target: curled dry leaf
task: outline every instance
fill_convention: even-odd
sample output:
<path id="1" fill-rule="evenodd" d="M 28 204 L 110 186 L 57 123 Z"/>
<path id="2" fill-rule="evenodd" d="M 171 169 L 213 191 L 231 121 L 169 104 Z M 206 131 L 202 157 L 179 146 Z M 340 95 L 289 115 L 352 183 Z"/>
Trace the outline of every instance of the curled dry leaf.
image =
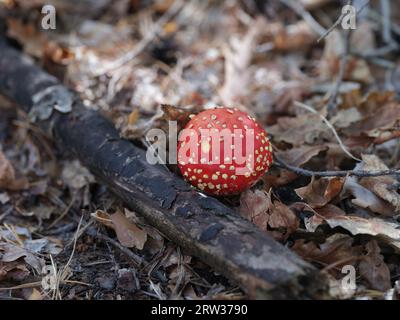
<path id="1" fill-rule="evenodd" d="M 271 198 L 268 194 L 263 191 L 259 190 L 247 190 L 241 194 L 240 201 L 240 206 L 239 211 L 242 216 L 256 225 L 263 230 L 267 230 L 268 222 L 269 218 L 268 213 L 268 209 L 272 206 L 272 202 Z"/>
<path id="2" fill-rule="evenodd" d="M 121 244 L 126 247 L 134 247 L 140 250 L 142 250 L 147 239 L 147 233 L 143 230 L 139 228 L 130 221 L 122 212 L 118 210 L 118 211 L 110 215 L 118 239 Z"/>
<path id="3" fill-rule="evenodd" d="M 1 151 L 0 152 L 0 190 L 2 189 L 17 190 L 26 189 L 28 186 L 28 181 L 25 177 L 17 179 L 15 173 L 14 169 L 10 162 L 9 161 Z"/>
<path id="4" fill-rule="evenodd" d="M 354 177 L 347 177 L 343 187 L 344 194 L 350 194 L 355 197 L 350 201 L 354 204 L 362 208 L 368 209 L 376 213 L 386 216 L 393 216 L 395 213 L 394 207 L 390 204 L 379 197 L 374 193 L 357 182 L 357 179 Z"/>
<path id="5" fill-rule="evenodd" d="M 396 188 L 392 188 L 397 184 L 397 180 L 392 176 L 381 176 L 377 177 L 366 177 L 359 179 L 359 183 L 366 188 L 370 190 L 393 206 L 396 212 L 400 212 L 400 194 L 397 192 Z M 381 159 L 375 155 L 362 155 L 363 162 L 361 168 L 363 170 L 369 171 L 373 171 L 388 170 L 389 168 L 385 165 Z"/>
<path id="6" fill-rule="evenodd" d="M 299 220 L 297 216 L 293 213 L 289 207 L 282 203 L 278 201 L 274 201 L 273 206 L 270 211 L 270 215 L 268 223 L 269 227 L 273 230 L 272 233 L 275 239 L 281 240 L 285 240 L 294 232 L 298 229 L 299 225 Z"/>
<path id="7" fill-rule="evenodd" d="M 327 219 L 339 216 L 344 216 L 345 212 L 338 207 L 332 204 L 328 204 L 323 207 L 319 208 L 312 208 L 304 203 L 300 202 L 295 202 L 290 207 L 295 210 L 302 212 L 309 212 L 313 214 L 312 216 L 304 218 L 304 222 L 307 232 L 315 232 L 318 226 L 326 222 Z"/>
<path id="8" fill-rule="evenodd" d="M 239 211 L 242 216 L 256 225 L 261 229 L 266 231 L 271 230 L 272 235 L 279 240 L 286 240 L 299 226 L 299 220 L 289 207 L 278 201 L 272 201 L 271 194 L 260 190 L 247 190 L 241 194 Z"/>
<path id="9" fill-rule="evenodd" d="M 114 229 L 114 225 L 112 220 L 109 214 L 101 210 L 97 210 L 93 213 L 91 213 L 91 217 L 95 219 L 98 222 L 106 226 L 107 227 Z"/>
<path id="10" fill-rule="evenodd" d="M 399 103 L 395 100 L 394 93 L 390 91 L 386 91 L 382 92 L 370 92 L 357 107 L 358 110 L 361 114 L 361 119 L 353 123 L 350 127 L 345 129 L 344 133 L 353 139 L 358 138 L 369 138 L 370 142 L 378 144 L 400 136 L 399 124 L 400 118 L 400 112 Z M 375 116 L 379 113 L 379 117 Z"/>
<path id="11" fill-rule="evenodd" d="M 148 130 L 158 128 L 166 132 L 170 132 L 169 121 L 176 121 L 177 125 L 177 131 L 179 132 L 186 124 L 190 119 L 188 116 L 201 110 L 199 107 L 194 107 L 186 109 L 171 105 L 162 104 L 157 113 L 152 118 L 141 118 L 140 116 L 139 109 L 133 110 L 127 118 L 122 118 L 117 124 L 117 128 L 121 130 L 121 136 L 127 139 L 135 139 L 142 138 Z"/>
<path id="12" fill-rule="evenodd" d="M 44 260 L 33 254 L 24 248 L 23 248 L 11 243 L 0 243 L 0 253 L 3 253 L 0 256 L 0 263 L 7 263 L 16 261 L 21 258 L 36 271 L 37 274 L 40 274 L 44 265 Z"/>
<path id="13" fill-rule="evenodd" d="M 383 292 L 391 288 L 390 271 L 388 267 L 384 261 L 384 257 L 379 253 L 381 252 L 378 244 L 376 240 L 372 240 L 367 243 L 365 247 L 367 252 L 359 264 L 359 271 L 361 276 L 366 279 L 372 289 L 378 290 Z"/>
<path id="14" fill-rule="evenodd" d="M 295 192 L 303 199 L 313 208 L 323 207 L 338 195 L 342 190 L 345 179 L 340 177 L 324 178 L 315 179 L 313 176 L 310 184 L 306 186 L 301 188 L 295 189 Z"/>
<path id="15" fill-rule="evenodd" d="M 308 242 L 303 239 L 296 240 L 292 248 L 295 252 L 308 261 L 321 264 L 326 267 L 331 265 L 335 265 L 335 268 L 339 268 L 344 265 L 354 263 L 358 260 L 361 252 L 361 248 L 353 245 L 353 240 L 350 236 L 337 234 L 330 237 L 323 243 L 318 245 L 312 241 Z"/>
<path id="16" fill-rule="evenodd" d="M 28 277 L 30 273 L 26 266 L 24 262 L 18 261 L 8 262 L 4 262 L 0 261 L 0 281 L 11 280 L 17 281 L 21 281 Z"/>
<path id="17" fill-rule="evenodd" d="M 399 224 L 397 223 L 386 221 L 382 219 L 376 218 L 365 219 L 357 216 L 348 215 L 346 216 L 338 216 L 332 217 L 325 219 L 331 228 L 341 227 L 348 231 L 353 235 L 364 234 L 375 236 L 377 236 L 381 238 L 396 248 L 400 250 L 400 231 Z"/>

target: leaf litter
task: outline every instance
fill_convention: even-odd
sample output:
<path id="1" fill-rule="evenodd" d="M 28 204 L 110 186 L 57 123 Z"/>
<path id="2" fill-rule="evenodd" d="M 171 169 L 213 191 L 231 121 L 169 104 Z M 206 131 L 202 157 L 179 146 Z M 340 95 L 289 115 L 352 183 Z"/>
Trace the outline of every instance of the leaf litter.
<path id="1" fill-rule="evenodd" d="M 391 73 L 398 63 L 393 50 L 381 51 L 381 44 L 395 47 L 399 45 L 396 37 L 381 40 L 381 27 L 370 16 L 379 12 L 379 5 L 367 4 L 365 14 L 349 38 L 347 61 L 340 78 L 342 58 L 346 51 L 346 39 L 338 27 L 317 43 L 320 32 L 331 27 L 325 18 L 336 21 L 341 8 L 323 0 L 298 1 L 315 21 L 297 15 L 281 1 L 249 6 L 241 2 L 206 2 L 189 1 L 182 5 L 175 1 L 149 3 L 121 1 L 86 1 L 75 8 L 67 1 L 55 0 L 62 26 L 52 33 L 39 30 L 38 14 L 43 1 L 30 2 L 14 0 L 0 3 L 0 12 L 11 12 L 6 17 L 7 36 L 19 42 L 25 52 L 39 61 L 47 71 L 60 78 L 78 93 L 87 106 L 99 110 L 113 121 L 123 137 L 145 145 L 145 134 L 151 127 L 166 129 L 168 120 L 177 120 L 180 127 L 184 126 L 190 114 L 219 105 L 235 106 L 255 116 L 269 133 L 276 155 L 288 165 L 313 171 L 342 170 L 364 170 L 370 172 L 399 168 L 400 105 L 395 91 L 400 85 Z M 198 260 L 185 254 L 143 219 L 125 207 L 74 158 L 55 160 L 53 148 L 27 117 L 0 99 L 1 112 L 8 116 L 0 119 L 0 288 L 0 297 L 22 296 L 26 299 L 196 299 L 207 298 L 230 299 L 245 298 L 244 293 Z M 221 199 L 247 219 L 314 265 L 329 276 L 332 298 L 399 299 L 398 266 L 400 262 L 399 186 L 398 175 L 327 177 L 306 177 L 296 171 L 274 166 L 255 187 L 232 199 Z M 342 266 L 352 265 L 357 271 L 356 290 L 344 292 L 340 286 Z M 40 284 L 58 278 L 43 271 L 46 266 L 57 269 L 63 281 L 51 290 Z M 392 24 L 399 24 L 398 3 L 392 3 Z M 337 89 L 333 115 L 328 115 L 327 104 Z M 296 106 L 296 101 L 315 109 L 316 115 Z M 132 258 L 145 263 L 139 267 L 132 262 Z M 320 119 L 325 116 L 335 131 Z M 324 19 L 317 14 L 324 10 Z"/>

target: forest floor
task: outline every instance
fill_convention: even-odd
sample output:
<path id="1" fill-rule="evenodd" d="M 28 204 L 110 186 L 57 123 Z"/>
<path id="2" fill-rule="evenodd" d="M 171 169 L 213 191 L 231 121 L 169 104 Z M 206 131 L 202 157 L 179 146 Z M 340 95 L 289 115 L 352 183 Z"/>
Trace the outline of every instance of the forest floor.
<path id="1" fill-rule="evenodd" d="M 178 112 L 196 113 L 203 109 L 221 106 L 237 107 L 255 117 L 266 128 L 274 149 L 274 165 L 256 186 L 235 197 L 221 200 L 283 244 L 314 265 L 329 278 L 330 297 L 340 299 L 400 299 L 400 196 L 399 192 L 400 132 L 400 1 L 352 1 L 357 11 L 355 29 L 343 29 L 345 18 L 337 1 L 322 0 L 230 1 L 195 1 L 85 0 L 75 4 L 61 0 L 47 1 L 0 0 L 0 17 L 6 24 L 8 37 L 43 68 L 78 93 L 88 108 L 94 108 L 112 120 L 123 137 L 145 147 L 145 134 L 150 128 L 161 126 L 164 120 L 177 119 Z M 134 212 L 129 210 L 77 160 L 55 147 L 48 134 L 29 121 L 29 116 L 4 97 L 0 98 L 0 299 L 246 299 L 242 290 L 198 259 L 188 255 Z M 41 29 L 41 6 L 50 3 L 56 8 L 57 26 L 55 30 Z M 343 278 L 354 271 L 355 287 L 343 287 Z M 356 173 L 360 170 L 372 172 L 391 170 L 390 174 L 372 176 Z M 137 259 L 146 262 L 138 268 Z"/>

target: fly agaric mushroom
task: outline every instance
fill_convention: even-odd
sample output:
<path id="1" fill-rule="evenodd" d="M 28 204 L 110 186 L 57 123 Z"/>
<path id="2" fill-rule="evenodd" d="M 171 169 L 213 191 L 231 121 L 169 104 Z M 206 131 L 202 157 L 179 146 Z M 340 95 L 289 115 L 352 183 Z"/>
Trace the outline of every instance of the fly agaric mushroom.
<path id="1" fill-rule="evenodd" d="M 185 180 L 206 193 L 216 195 L 231 195 L 239 193 L 255 184 L 260 177 L 269 169 L 272 162 L 272 149 L 266 132 L 255 120 L 246 113 L 234 108 L 235 109 L 221 107 L 203 111 L 196 115 L 191 115 L 191 119 L 180 133 L 178 144 L 178 166 Z"/>

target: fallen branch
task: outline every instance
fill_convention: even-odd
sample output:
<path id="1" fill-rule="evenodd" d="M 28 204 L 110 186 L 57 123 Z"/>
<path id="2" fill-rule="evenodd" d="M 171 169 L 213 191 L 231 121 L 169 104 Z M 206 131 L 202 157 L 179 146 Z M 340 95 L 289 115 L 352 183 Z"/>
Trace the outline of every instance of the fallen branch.
<path id="1" fill-rule="evenodd" d="M 86 109 L 81 100 L 74 95 L 72 99 L 67 99 L 68 91 L 56 79 L 35 66 L 31 60 L 0 39 L 0 92 L 14 100 L 28 112 L 34 107 L 40 114 L 37 103 L 46 111 L 49 103 L 58 105 L 50 118 L 39 122 L 40 126 L 52 132 L 58 147 L 75 155 L 94 173 L 98 180 L 103 182 L 134 211 L 146 218 L 149 223 L 189 253 L 197 257 L 239 285 L 251 298 L 320 298 L 325 296 L 326 282 L 316 269 L 270 237 L 251 223 L 241 218 L 237 213 L 214 198 L 206 196 L 195 190 L 180 178 L 158 165 L 150 165 L 146 160 L 145 151 L 126 140 L 122 139 L 112 123 L 93 110 Z M 46 91 L 46 97 L 35 104 L 32 98 Z M 70 112 L 64 112 L 70 108 L 64 105 L 72 101 Z"/>
<path id="2" fill-rule="evenodd" d="M 275 155 L 274 158 L 274 163 L 277 167 L 281 168 L 286 169 L 300 175 L 312 177 L 312 176 L 317 177 L 344 177 L 348 176 L 367 177 L 373 177 L 389 175 L 400 175 L 400 169 L 393 169 L 377 171 L 354 170 L 320 171 L 314 171 L 290 165 L 285 162 Z"/>

